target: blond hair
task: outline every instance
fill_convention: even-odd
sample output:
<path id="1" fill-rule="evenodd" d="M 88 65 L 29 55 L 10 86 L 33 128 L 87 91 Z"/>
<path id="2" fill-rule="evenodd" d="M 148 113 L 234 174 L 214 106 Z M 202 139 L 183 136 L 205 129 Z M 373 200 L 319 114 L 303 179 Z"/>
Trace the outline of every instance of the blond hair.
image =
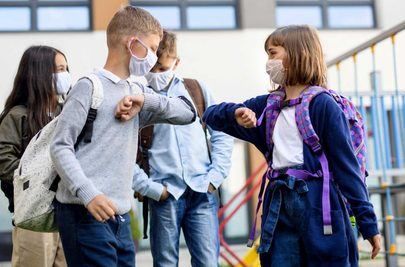
<path id="1" fill-rule="evenodd" d="M 150 13 L 143 9 L 138 7 L 129 6 L 125 6 L 115 13 L 115 14 L 109 23 L 107 29 L 107 44 L 109 48 L 117 47 L 124 37 L 133 35 L 140 36 L 144 36 L 150 34 L 157 34 L 162 38 L 162 28 L 158 20 L 151 15 Z"/>
<path id="2" fill-rule="evenodd" d="M 280 46 L 284 48 L 286 52 L 286 57 L 283 62 L 285 67 L 285 85 L 290 86 L 299 84 L 304 85 L 314 85 L 326 87 L 327 81 L 326 75 L 327 71 L 322 48 L 318 35 L 315 29 L 306 25 L 292 25 L 279 28 L 269 35 L 265 42 L 265 49 L 267 53 L 269 53 L 268 49 L 269 45 Z"/>
<path id="3" fill-rule="evenodd" d="M 176 35 L 172 32 L 171 32 L 164 30 L 163 32 L 163 36 L 158 48 L 157 55 L 159 58 L 163 55 L 165 55 L 171 57 L 177 58 L 177 39 Z"/>

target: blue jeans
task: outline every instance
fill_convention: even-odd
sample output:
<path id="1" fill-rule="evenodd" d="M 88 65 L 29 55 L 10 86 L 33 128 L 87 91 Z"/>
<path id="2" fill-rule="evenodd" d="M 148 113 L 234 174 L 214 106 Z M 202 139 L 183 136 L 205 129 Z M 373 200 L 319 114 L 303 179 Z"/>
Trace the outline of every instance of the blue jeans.
<path id="1" fill-rule="evenodd" d="M 115 266 L 124 267 L 131 267 L 135 266 L 135 249 L 131 234 L 130 223 L 130 218 L 128 213 L 121 216 L 115 216 L 115 221 L 111 219 L 104 223 L 98 221 L 89 213 L 85 207 L 81 205 L 63 204 L 55 201 L 55 214 L 67 263 L 69 267 L 75 267 L 90 266 L 111 267 Z"/>
<path id="2" fill-rule="evenodd" d="M 151 218 L 150 223 L 150 238 L 151 250 L 155 267 L 171 267 L 178 266 L 180 229 L 182 229 L 184 234 L 185 240 L 191 255 L 191 265 L 194 267 L 217 267 L 219 254 L 218 217 L 217 218 L 218 204 L 218 200 L 216 194 L 194 192 L 189 187 L 184 194 L 177 200 L 171 195 L 165 202 L 150 201 Z"/>
<path id="3" fill-rule="evenodd" d="M 331 210 L 333 234 L 325 236 L 323 232 L 322 210 L 311 205 L 309 199 L 312 196 L 319 196 L 319 191 L 311 191 L 311 187 L 304 181 L 296 179 L 292 177 L 285 178 L 271 182 L 266 191 L 263 208 L 261 243 L 258 250 L 260 254 L 261 267 L 294 267 L 298 266 L 315 267 L 321 266 L 336 267 L 340 267 L 357 266 L 357 261 L 350 259 L 349 250 L 354 250 L 353 245 L 355 245 L 353 233 L 345 210 Z M 342 201 L 343 209 L 346 209 Z"/>

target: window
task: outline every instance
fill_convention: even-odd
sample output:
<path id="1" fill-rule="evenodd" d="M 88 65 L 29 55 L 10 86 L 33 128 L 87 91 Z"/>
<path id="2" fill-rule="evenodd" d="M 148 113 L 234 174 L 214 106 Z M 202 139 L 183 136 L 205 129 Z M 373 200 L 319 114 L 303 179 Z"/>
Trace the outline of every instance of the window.
<path id="1" fill-rule="evenodd" d="M 372 28 L 376 27 L 374 8 L 374 0 L 277 0 L 276 18 L 277 26 L 283 26 L 293 24 L 308 24 L 318 28 L 344 29 L 351 28 Z"/>
<path id="2" fill-rule="evenodd" d="M 186 29 L 195 30 L 235 29 L 239 27 L 237 11 L 238 7 L 237 0 L 155 0 L 132 0 L 132 5 L 144 8 L 159 20 L 164 28 L 175 30 L 182 30 Z"/>
<path id="3" fill-rule="evenodd" d="M 84 31 L 91 30 L 91 7 L 90 0 L 11 0 L 13 1 L 0 0 L 0 31 L 4 32 L 27 31 Z"/>

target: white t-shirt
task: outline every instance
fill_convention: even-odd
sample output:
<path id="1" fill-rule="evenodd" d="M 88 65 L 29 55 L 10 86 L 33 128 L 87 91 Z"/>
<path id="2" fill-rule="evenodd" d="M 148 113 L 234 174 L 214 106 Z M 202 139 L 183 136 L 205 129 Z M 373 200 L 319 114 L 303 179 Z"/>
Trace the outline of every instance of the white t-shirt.
<path id="1" fill-rule="evenodd" d="M 272 169 L 279 169 L 303 164 L 303 140 L 297 126 L 295 118 L 295 106 L 291 107 L 286 107 L 282 109 L 277 119 L 273 133 L 273 140 L 274 144 L 273 153 L 273 160 Z"/>

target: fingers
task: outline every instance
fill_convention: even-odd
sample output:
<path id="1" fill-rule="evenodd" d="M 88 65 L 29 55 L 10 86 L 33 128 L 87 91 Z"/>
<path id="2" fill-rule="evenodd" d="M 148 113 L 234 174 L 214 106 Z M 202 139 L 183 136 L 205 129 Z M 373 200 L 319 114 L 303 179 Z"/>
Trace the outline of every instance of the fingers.
<path id="1" fill-rule="evenodd" d="M 251 128 L 256 127 L 257 120 L 256 118 L 256 114 L 251 110 L 247 108 L 239 108 L 235 114 L 235 115 L 237 118 L 238 123 L 242 126 L 246 128 Z"/>
<path id="2" fill-rule="evenodd" d="M 368 239 L 368 240 L 372 246 L 372 250 L 371 257 L 373 259 L 375 259 L 379 252 L 380 252 L 381 248 L 381 239 L 380 235 L 377 235 L 373 237 Z"/>
<path id="3" fill-rule="evenodd" d="M 133 100 L 133 96 L 126 96 L 118 103 L 115 114 L 116 118 L 121 119 L 123 115 L 128 115 L 132 107 Z"/>
<path id="4" fill-rule="evenodd" d="M 379 236 L 374 238 L 373 239 L 373 247 L 372 254 L 371 258 L 373 259 L 377 256 L 381 249 L 381 244 L 380 242 L 381 240 Z"/>
<path id="5" fill-rule="evenodd" d="M 89 211 L 97 221 L 102 222 L 107 220 L 111 218 L 112 219 L 114 220 L 117 209 L 114 203 L 106 197 L 103 195 L 98 195 L 86 206 Z"/>
<path id="6" fill-rule="evenodd" d="M 89 211 L 92 215 L 97 221 L 102 222 L 103 220 L 103 218 L 98 214 L 99 213 L 93 210 L 89 210 Z"/>
<path id="7" fill-rule="evenodd" d="M 117 208 L 115 204 L 110 200 L 108 200 L 109 207 L 114 211 L 114 214 L 118 213 L 117 212 Z"/>

